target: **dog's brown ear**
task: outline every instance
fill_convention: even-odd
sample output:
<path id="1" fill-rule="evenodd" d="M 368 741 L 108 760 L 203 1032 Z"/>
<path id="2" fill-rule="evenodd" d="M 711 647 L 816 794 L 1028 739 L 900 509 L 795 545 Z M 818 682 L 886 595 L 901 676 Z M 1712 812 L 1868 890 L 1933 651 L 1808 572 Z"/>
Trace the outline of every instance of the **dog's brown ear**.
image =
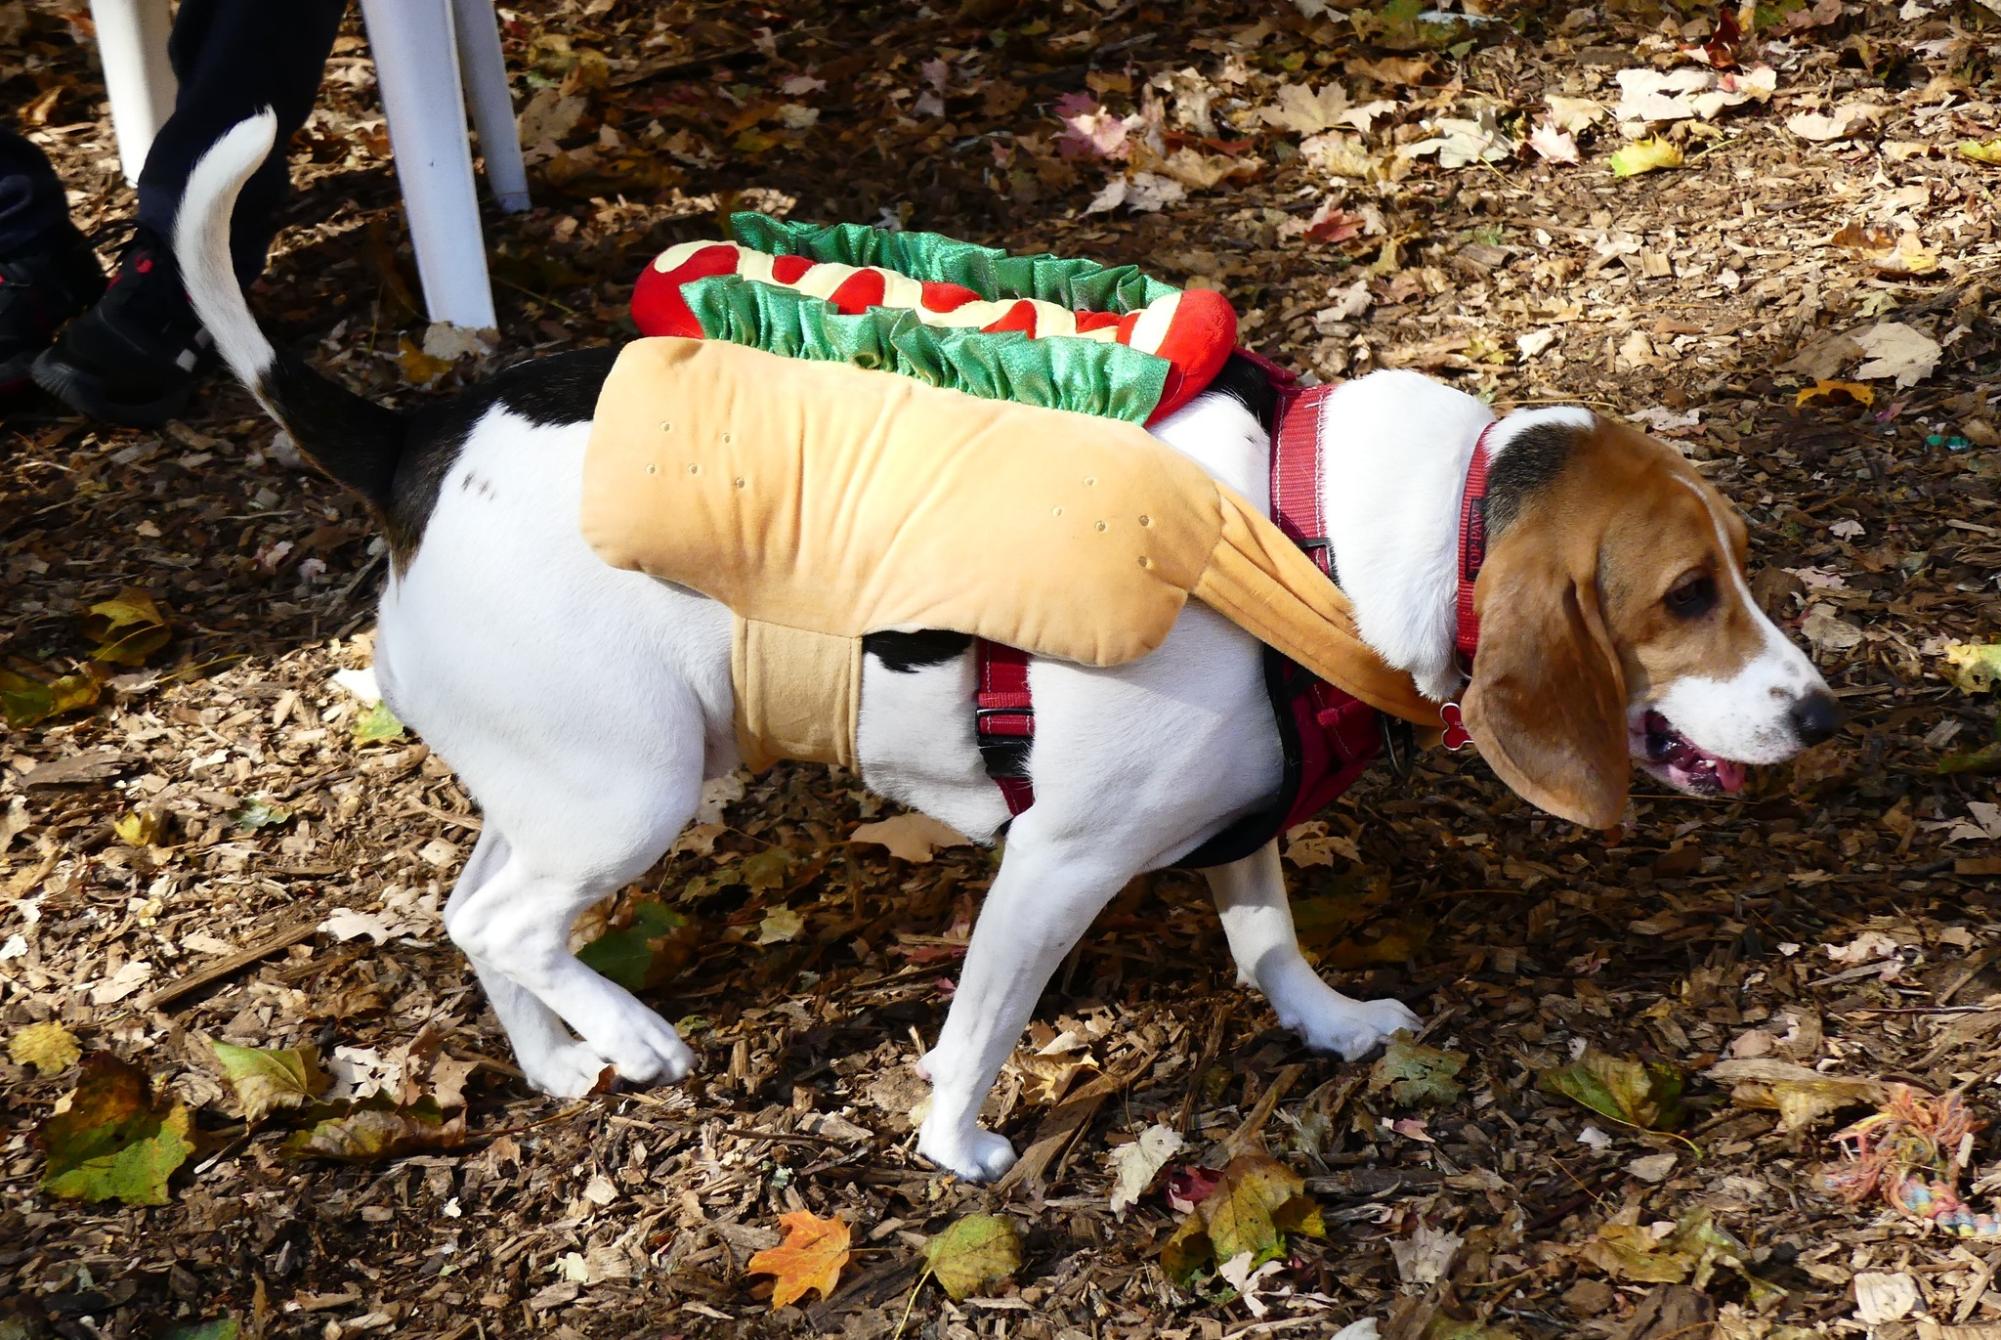
<path id="1" fill-rule="evenodd" d="M 1526 525 L 1507 534 L 1490 553 L 1475 590 L 1481 633 L 1473 678 L 1462 703 L 1465 723 L 1483 757 L 1510 789 L 1545 811 L 1597 830 L 1615 826 L 1624 812 L 1630 777 L 1624 674 L 1607 630 L 1592 575 L 1596 556 L 1566 563 L 1563 547 Z"/>

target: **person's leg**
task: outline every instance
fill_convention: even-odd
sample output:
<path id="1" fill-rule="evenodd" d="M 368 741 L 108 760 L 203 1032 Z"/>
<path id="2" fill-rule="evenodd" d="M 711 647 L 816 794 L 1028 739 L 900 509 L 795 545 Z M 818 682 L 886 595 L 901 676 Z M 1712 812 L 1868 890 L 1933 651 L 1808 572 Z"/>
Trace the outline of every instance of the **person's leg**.
<path id="1" fill-rule="evenodd" d="M 278 118 L 276 144 L 269 159 L 244 187 L 231 224 L 232 249 L 239 280 L 247 286 L 261 272 L 287 186 L 286 145 L 311 112 L 346 0 L 181 0 L 168 51 L 179 82 L 175 108 L 151 146 L 138 184 L 140 225 L 161 238 L 169 238 L 187 176 L 198 159 L 227 129 L 268 106 Z"/>
<path id="2" fill-rule="evenodd" d="M 62 324 L 94 302 L 105 286 L 102 272 L 87 241 L 70 222 L 64 188 L 40 148 L 6 125 L 0 123 L 0 396 L 27 386 L 31 362 L 51 343 Z"/>
<path id="3" fill-rule="evenodd" d="M 189 172 L 226 130 L 268 106 L 277 113 L 280 135 L 269 159 L 245 188 L 233 217 L 232 251 L 239 277 L 246 285 L 260 273 L 287 182 L 285 145 L 310 112 L 346 0 L 182 0 L 170 38 L 170 56 L 179 81 L 175 109 L 150 147 L 140 181 L 137 227 L 107 294 L 34 362 L 34 382 L 86 416 L 128 426 L 152 426 L 181 412 L 211 354 L 210 340 L 189 304 L 170 245 L 174 220 Z"/>

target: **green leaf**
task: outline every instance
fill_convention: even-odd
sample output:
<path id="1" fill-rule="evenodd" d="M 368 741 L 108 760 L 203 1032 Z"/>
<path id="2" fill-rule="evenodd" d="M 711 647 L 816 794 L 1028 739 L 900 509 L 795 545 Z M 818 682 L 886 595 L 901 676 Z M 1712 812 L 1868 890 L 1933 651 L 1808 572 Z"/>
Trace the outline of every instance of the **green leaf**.
<path id="1" fill-rule="evenodd" d="M 379 1096 L 354 1104 L 337 1104 L 306 1129 L 295 1131 L 284 1143 L 280 1151 L 289 1158 L 315 1158 L 348 1163 L 367 1163 L 385 1161 L 411 1154 L 455 1148 L 465 1140 L 463 1114 L 445 1122 L 435 1101 L 427 1098 L 409 1106 L 398 1106 Z"/>
<path id="2" fill-rule="evenodd" d="M 1654 137 L 1632 141 L 1611 155 L 1610 164 L 1615 176 L 1622 178 L 1657 170 L 1682 167 L 1684 160 L 1683 152 L 1679 146 L 1663 138 Z"/>
<path id="3" fill-rule="evenodd" d="M 231 825 L 237 832 L 250 832 L 284 824 L 292 818 L 291 811 L 260 797 L 252 799 L 231 815 Z"/>
<path id="4" fill-rule="evenodd" d="M 310 1044 L 295 1049 L 269 1050 L 247 1047 L 211 1040 L 211 1045 L 226 1078 L 230 1081 L 245 1119 L 254 1124 L 274 1108 L 300 1107 L 323 1093 L 332 1081 L 318 1066 L 318 1049 Z"/>
<path id="5" fill-rule="evenodd" d="M 173 1327 L 162 1334 L 161 1340 L 238 1340 L 240 1332 L 239 1324 L 234 1318 L 224 1317 L 189 1325 Z"/>
<path id="6" fill-rule="evenodd" d="M 127 587 L 111 598 L 90 606 L 84 624 L 84 634 L 98 644 L 91 653 L 93 661 L 126 666 L 138 666 L 170 640 L 171 632 L 165 614 L 147 593 L 137 587 Z"/>
<path id="7" fill-rule="evenodd" d="M 689 937 L 682 934 L 690 924 L 687 918 L 656 899 L 636 899 L 627 906 L 625 924 L 609 930 L 578 953 L 580 961 L 627 989 L 637 991 L 660 985 L 686 960 Z"/>
<path id="8" fill-rule="evenodd" d="M 1197 1274 L 1248 1251 L 1251 1269 L 1284 1255 L 1285 1234 L 1292 1231 L 1314 1238 L 1326 1236 L 1317 1204 L 1307 1194 L 1299 1176 L 1261 1152 L 1237 1157 L 1221 1171 L 1213 1190 L 1196 1205 L 1163 1247 L 1162 1265 L 1177 1283 L 1185 1285 Z"/>
<path id="9" fill-rule="evenodd" d="M 0 714 L 9 726 L 18 729 L 30 727 L 52 717 L 93 707 L 99 700 L 101 683 L 97 675 L 84 671 L 68 674 L 46 684 L 17 673 L 0 669 Z"/>
<path id="10" fill-rule="evenodd" d="M 1000 1215 L 974 1214 L 963 1217 L 926 1242 L 924 1249 L 926 1267 L 954 1301 L 965 1299 L 982 1286 L 1007 1278 L 1022 1265 L 1020 1235 L 1012 1221 Z"/>
<path id="11" fill-rule="evenodd" d="M 1421 1104 L 1444 1105 L 1457 1101 L 1464 1091 L 1456 1078 L 1468 1061 L 1466 1054 L 1432 1048 L 1417 1043 L 1409 1032 L 1400 1030 L 1386 1044 L 1383 1056 L 1372 1065 L 1368 1086 L 1370 1092 L 1388 1092 L 1393 1102 L 1405 1108 Z"/>
<path id="12" fill-rule="evenodd" d="M 1680 1098 L 1685 1082 L 1679 1069 L 1662 1062 L 1643 1063 L 1589 1050 L 1577 1061 L 1567 1066 L 1541 1072 L 1538 1083 L 1544 1092 L 1565 1097 L 1621 1124 L 1655 1130 L 1670 1130 L 1680 1123 L 1683 1113 Z"/>
<path id="13" fill-rule="evenodd" d="M 357 719 L 353 726 L 353 738 L 356 743 L 363 745 L 396 741 L 404 737 L 404 726 L 386 703 L 378 701 Z"/>
<path id="14" fill-rule="evenodd" d="M 66 1110 L 51 1117 L 38 1128 L 37 1139 L 48 1155 L 42 1187 L 58 1197 L 91 1201 L 118 1200 L 131 1205 L 165 1205 L 168 1179 L 193 1152 L 190 1113 L 177 1099 L 158 1100 L 145 1073 L 107 1053 L 94 1053 L 83 1061 L 83 1074 Z"/>

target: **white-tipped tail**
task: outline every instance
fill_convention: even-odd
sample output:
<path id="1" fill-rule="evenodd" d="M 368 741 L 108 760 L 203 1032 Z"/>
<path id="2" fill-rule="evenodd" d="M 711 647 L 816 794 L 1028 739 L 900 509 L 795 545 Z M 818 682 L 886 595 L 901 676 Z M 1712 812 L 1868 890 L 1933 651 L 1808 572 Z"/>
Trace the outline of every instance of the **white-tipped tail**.
<path id="1" fill-rule="evenodd" d="M 230 220 L 242 186 L 267 158 L 274 143 L 276 117 L 269 108 L 229 129 L 200 159 L 190 173 L 176 219 L 174 245 L 176 258 L 194 308 L 232 372 L 255 393 L 275 354 L 249 309 L 230 258 Z"/>

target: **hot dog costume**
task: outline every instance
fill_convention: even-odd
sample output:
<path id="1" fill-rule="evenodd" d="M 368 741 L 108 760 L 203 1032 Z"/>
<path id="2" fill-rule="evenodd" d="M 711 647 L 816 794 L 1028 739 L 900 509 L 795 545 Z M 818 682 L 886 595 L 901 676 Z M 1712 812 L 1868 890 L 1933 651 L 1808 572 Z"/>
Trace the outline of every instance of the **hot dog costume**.
<path id="1" fill-rule="evenodd" d="M 644 337 L 624 348 L 600 395 L 583 471 L 582 532 L 604 561 L 712 596 L 733 610 L 737 741 L 753 768 L 783 758 L 855 764 L 863 634 L 890 630 L 949 629 L 981 639 L 983 663 L 1017 664 L 1025 715 L 1027 659 L 1041 655 L 1093 666 L 1122 665 L 1159 647 L 1191 595 L 1231 619 L 1316 681 L 1295 725 L 1333 708 L 1347 715 L 1348 753 L 1370 754 L 1377 713 L 1436 729 L 1440 711 L 1358 637 L 1349 602 L 1298 540 L 1142 427 L 1198 394 L 1233 349 L 1236 317 L 1219 294 L 1176 291 L 1130 268 L 1007 254 L 937 236 L 846 226 L 820 228 L 738 214 L 736 243 L 684 243 L 659 256 L 637 285 L 633 312 Z M 1331 760 L 1343 787 L 1368 758 Z M 1014 810 L 1027 803 L 1026 783 L 1003 784 Z"/>

